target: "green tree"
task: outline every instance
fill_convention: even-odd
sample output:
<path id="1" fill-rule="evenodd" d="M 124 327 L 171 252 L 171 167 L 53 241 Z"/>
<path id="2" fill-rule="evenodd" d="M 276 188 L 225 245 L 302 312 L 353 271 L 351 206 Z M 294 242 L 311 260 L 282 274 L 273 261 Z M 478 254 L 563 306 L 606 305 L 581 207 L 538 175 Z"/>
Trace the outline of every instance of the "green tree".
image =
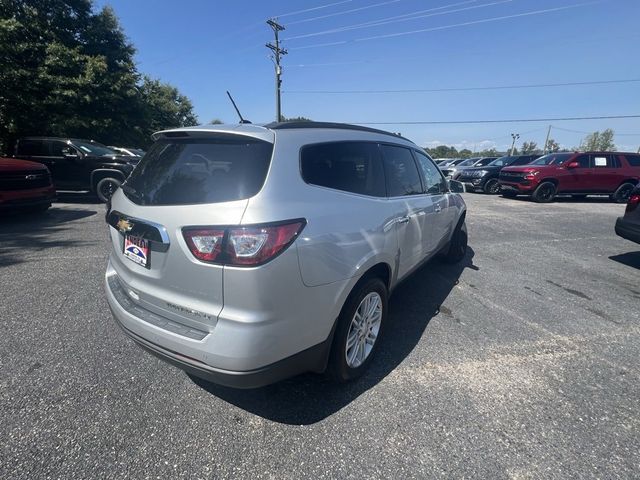
<path id="1" fill-rule="evenodd" d="M 17 138 L 23 135 L 51 135 L 89 137 L 107 143 L 139 145 L 148 139 L 152 129 L 173 127 L 191 123 L 194 118 L 190 103 L 172 87 L 160 88 L 159 82 L 141 78 L 136 69 L 133 57 L 135 50 L 124 34 L 112 9 L 107 7 L 95 12 L 92 0 L 0 0 L 0 141 L 5 147 L 12 146 Z M 177 101 L 179 105 L 172 105 L 162 98 Z"/>
<path id="2" fill-rule="evenodd" d="M 214 125 L 224 124 L 225 123 L 221 120 L 217 118 L 215 118 L 208 123 Z"/>
<path id="3" fill-rule="evenodd" d="M 546 147 L 546 151 L 550 153 L 555 153 L 559 151 L 560 151 L 560 146 L 554 139 L 550 138 L 547 143 Z"/>
<path id="4" fill-rule="evenodd" d="M 615 151 L 616 147 L 614 141 L 614 131 L 611 129 L 605 129 L 603 132 L 596 131 L 588 135 L 583 140 L 580 146 L 580 150 L 587 151 Z"/>
<path id="5" fill-rule="evenodd" d="M 473 152 L 471 150 L 467 149 L 463 149 L 458 152 L 458 153 L 461 158 L 469 158 L 473 156 Z"/>
<path id="6" fill-rule="evenodd" d="M 314 121 L 310 119 L 302 116 L 292 117 L 288 117 L 282 116 L 282 122 L 310 122 Z"/>
<path id="7" fill-rule="evenodd" d="M 534 153 L 538 151 L 537 144 L 537 143 L 533 141 L 528 142 L 524 141 L 522 146 L 521 149 L 521 153 L 524 154 L 530 154 Z"/>

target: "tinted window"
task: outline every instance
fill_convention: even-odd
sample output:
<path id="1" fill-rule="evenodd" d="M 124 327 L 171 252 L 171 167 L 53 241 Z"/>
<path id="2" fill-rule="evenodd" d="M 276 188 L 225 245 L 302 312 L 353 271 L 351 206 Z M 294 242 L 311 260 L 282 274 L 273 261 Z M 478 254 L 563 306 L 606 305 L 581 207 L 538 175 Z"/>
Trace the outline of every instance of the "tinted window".
<path id="1" fill-rule="evenodd" d="M 87 142 L 79 140 L 73 140 L 73 144 L 84 153 L 99 156 L 110 156 L 117 155 L 118 153 L 104 145 L 100 144 L 96 142 Z"/>
<path id="2" fill-rule="evenodd" d="M 49 151 L 49 155 L 61 157 L 65 154 L 76 154 L 75 149 L 64 142 L 60 141 L 48 141 Z"/>
<path id="3" fill-rule="evenodd" d="M 569 159 L 573 156 L 573 153 L 552 153 L 541 157 L 531 163 L 533 165 L 558 165 Z"/>
<path id="4" fill-rule="evenodd" d="M 474 166 L 484 166 L 489 164 L 495 160 L 496 160 L 496 157 L 485 157 L 476 162 Z"/>
<path id="5" fill-rule="evenodd" d="M 424 182 L 425 183 L 424 188 L 425 193 L 434 194 L 444 193 L 447 189 L 446 182 L 439 170 L 427 156 L 418 152 L 414 152 L 420 169 L 422 173 Z"/>
<path id="6" fill-rule="evenodd" d="M 374 143 L 358 142 L 338 142 L 307 146 L 302 149 L 301 158 L 301 170 L 304 181 L 311 184 L 364 195 L 382 197 L 386 196 L 384 178 L 378 145 Z"/>
<path id="7" fill-rule="evenodd" d="M 516 166 L 521 165 L 525 165 L 531 163 L 532 160 L 534 160 L 534 157 L 530 156 L 525 156 L 523 157 L 517 157 L 510 165 Z"/>
<path id="8" fill-rule="evenodd" d="M 592 155 L 593 159 L 593 164 L 595 168 L 613 168 L 618 166 L 616 160 L 615 162 L 612 155 L 599 154 L 595 155 Z"/>
<path id="9" fill-rule="evenodd" d="M 625 154 L 624 156 L 627 161 L 631 166 L 640 167 L 640 154 Z"/>
<path id="10" fill-rule="evenodd" d="M 221 137 L 202 139 L 164 139 L 156 142 L 141 160 L 123 187 L 125 194 L 134 202 L 144 205 L 173 205 L 224 202 L 249 198 L 257 193 L 264 183 L 270 162 L 273 144 L 248 138 L 235 138 Z"/>
<path id="11" fill-rule="evenodd" d="M 393 146 L 381 145 L 387 188 L 387 192 L 389 197 L 412 195 L 422 193 L 422 186 L 415 162 L 410 150 L 406 148 Z"/>
<path id="12" fill-rule="evenodd" d="M 20 140 L 18 146 L 18 155 L 42 156 L 46 156 L 45 147 L 41 140 Z"/>
<path id="13" fill-rule="evenodd" d="M 503 156 L 496 159 L 489 164 L 489 165 L 494 166 L 500 166 L 498 167 L 504 166 L 512 164 L 511 163 L 516 157 L 507 156 Z"/>
<path id="14" fill-rule="evenodd" d="M 580 168 L 589 168 L 590 164 L 589 159 L 589 155 L 580 155 L 572 160 L 575 162 L 578 162 Z"/>

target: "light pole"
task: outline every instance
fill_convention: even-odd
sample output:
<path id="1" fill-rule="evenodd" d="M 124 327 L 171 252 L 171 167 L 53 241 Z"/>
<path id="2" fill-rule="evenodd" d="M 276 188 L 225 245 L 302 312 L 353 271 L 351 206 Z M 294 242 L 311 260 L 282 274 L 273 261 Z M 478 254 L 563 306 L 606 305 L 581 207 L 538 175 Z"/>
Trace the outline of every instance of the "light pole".
<path id="1" fill-rule="evenodd" d="M 512 143 L 511 151 L 510 152 L 510 156 L 513 156 L 514 154 L 515 144 L 516 140 L 521 136 L 517 133 L 512 133 L 511 135 L 513 140 Z"/>

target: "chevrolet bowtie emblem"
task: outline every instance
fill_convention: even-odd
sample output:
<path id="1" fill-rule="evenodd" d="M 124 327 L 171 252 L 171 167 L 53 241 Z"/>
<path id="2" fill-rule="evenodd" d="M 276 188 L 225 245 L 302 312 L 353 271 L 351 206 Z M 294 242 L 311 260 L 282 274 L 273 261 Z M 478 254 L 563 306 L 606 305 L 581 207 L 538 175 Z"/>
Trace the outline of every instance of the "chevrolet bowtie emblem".
<path id="1" fill-rule="evenodd" d="M 132 230 L 133 226 L 133 224 L 127 220 L 122 218 L 117 222 L 116 227 L 120 232 L 124 234 Z"/>

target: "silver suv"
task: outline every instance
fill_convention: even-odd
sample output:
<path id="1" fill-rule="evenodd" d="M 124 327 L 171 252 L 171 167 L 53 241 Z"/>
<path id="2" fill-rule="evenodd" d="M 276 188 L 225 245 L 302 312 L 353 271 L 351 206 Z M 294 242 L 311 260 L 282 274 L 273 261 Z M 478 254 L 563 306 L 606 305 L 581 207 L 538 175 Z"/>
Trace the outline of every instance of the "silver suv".
<path id="1" fill-rule="evenodd" d="M 465 202 L 454 190 L 462 186 L 456 182 L 447 182 L 431 159 L 415 144 L 395 134 L 358 126 L 313 122 L 258 125 L 213 125 L 164 131 L 154 134 L 154 144 L 121 188 L 113 196 L 107 212 L 112 248 L 106 273 L 106 294 L 113 315 L 126 334 L 152 353 L 198 377 L 229 386 L 251 389 L 307 371 L 328 372 L 336 381 L 347 381 L 360 376 L 372 361 L 385 327 L 389 294 L 398 283 L 436 254 L 453 263 L 466 255 Z"/>

